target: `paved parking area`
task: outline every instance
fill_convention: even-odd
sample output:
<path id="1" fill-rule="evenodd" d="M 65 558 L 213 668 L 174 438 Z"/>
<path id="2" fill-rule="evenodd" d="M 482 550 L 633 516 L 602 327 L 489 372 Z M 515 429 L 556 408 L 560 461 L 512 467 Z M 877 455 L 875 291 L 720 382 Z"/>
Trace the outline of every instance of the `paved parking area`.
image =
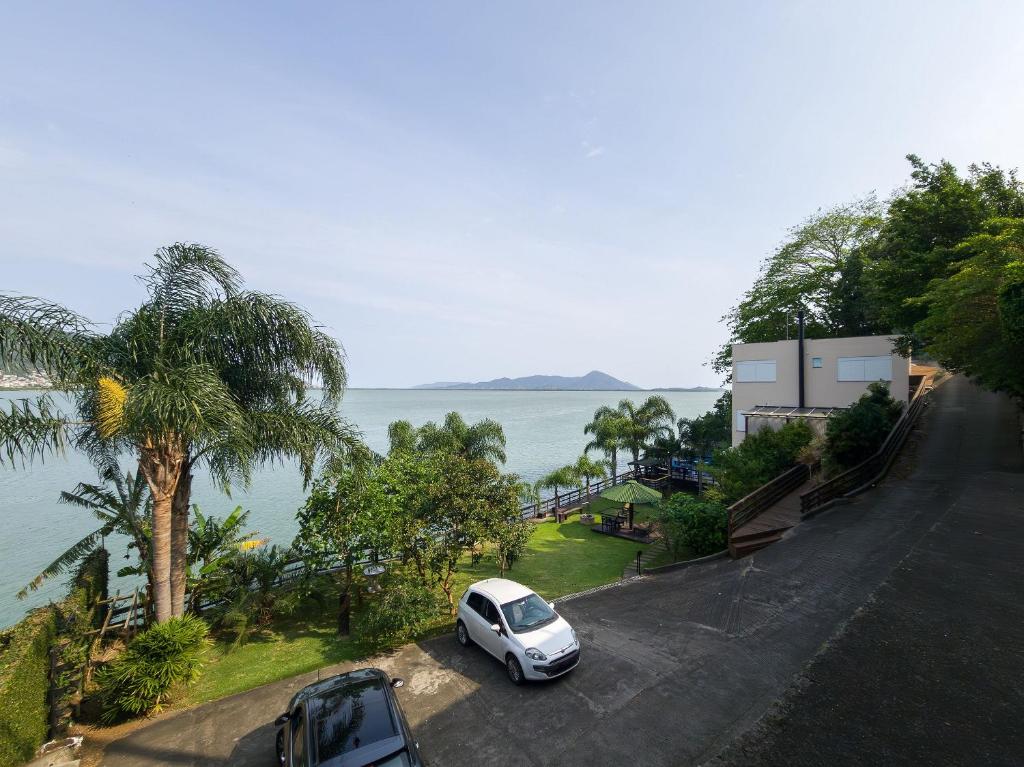
<path id="1" fill-rule="evenodd" d="M 399 695 L 429 765 L 667 765 L 700 764 L 753 725 L 837 630 L 889 576 L 966 487 L 955 468 L 956 453 L 918 434 L 917 454 L 908 456 L 899 479 L 794 529 L 784 540 L 742 561 L 723 560 L 614 587 L 559 604 L 559 611 L 577 628 L 585 653 L 578 670 L 555 681 L 516 688 L 506 680 L 502 666 L 478 649 L 462 650 L 451 635 L 406 647 L 376 664 L 408 681 Z M 159 720 L 110 746 L 104 764 L 116 767 L 151 765 L 273 765 L 273 721 L 294 690 L 317 678 L 311 673 Z M 941 388 L 923 420 L 923 431 L 964 432 L 967 418 L 989 417 L 994 422 L 1005 414 L 998 408 L 980 416 L 959 403 L 975 389 L 957 379 Z"/>

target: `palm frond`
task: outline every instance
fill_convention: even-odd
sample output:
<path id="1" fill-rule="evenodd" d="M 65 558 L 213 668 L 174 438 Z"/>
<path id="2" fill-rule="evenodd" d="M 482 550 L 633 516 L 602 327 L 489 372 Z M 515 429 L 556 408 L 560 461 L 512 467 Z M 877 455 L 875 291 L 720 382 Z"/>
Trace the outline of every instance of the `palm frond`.
<path id="1" fill-rule="evenodd" d="M 56 409 L 50 396 L 44 395 L 31 400 L 27 399 L 11 401 L 7 410 L 0 409 L 0 465 L 4 464 L 4 455 L 9 464 L 13 465 L 19 460 L 23 466 L 37 458 L 43 460 L 49 454 L 63 454 L 69 441 L 69 434 L 76 425 Z"/>
<path id="2" fill-rule="evenodd" d="M 46 373 L 57 388 L 70 388 L 82 382 L 84 373 L 99 370 L 93 356 L 93 344 L 97 337 L 90 323 L 81 316 L 61 305 L 35 297 L 0 294 L 0 367 L 30 367 Z"/>
<path id="3" fill-rule="evenodd" d="M 89 534 L 70 547 L 44 569 L 28 584 L 17 593 L 17 599 L 24 599 L 30 591 L 35 591 L 48 579 L 66 572 L 75 566 L 79 561 L 96 547 L 96 543 L 102 536 L 103 529 L 99 529 Z"/>

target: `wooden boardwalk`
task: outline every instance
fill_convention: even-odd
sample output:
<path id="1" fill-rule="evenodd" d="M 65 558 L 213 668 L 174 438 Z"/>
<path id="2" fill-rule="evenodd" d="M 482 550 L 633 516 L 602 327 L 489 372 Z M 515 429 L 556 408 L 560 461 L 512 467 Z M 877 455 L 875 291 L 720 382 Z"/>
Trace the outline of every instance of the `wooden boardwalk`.
<path id="1" fill-rule="evenodd" d="M 734 531 L 729 542 L 736 557 L 744 556 L 780 539 L 785 532 L 801 522 L 801 495 L 815 485 L 809 479 L 749 522 Z"/>

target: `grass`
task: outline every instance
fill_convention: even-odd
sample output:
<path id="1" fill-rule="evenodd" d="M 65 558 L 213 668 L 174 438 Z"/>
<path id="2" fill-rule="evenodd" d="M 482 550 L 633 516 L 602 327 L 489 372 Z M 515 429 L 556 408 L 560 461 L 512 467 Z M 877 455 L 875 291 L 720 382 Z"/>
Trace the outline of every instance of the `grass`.
<path id="1" fill-rule="evenodd" d="M 246 644 L 233 649 L 230 641 L 218 640 L 211 649 L 203 674 L 180 703 L 188 705 L 210 701 L 322 667 L 371 656 L 379 648 L 353 637 L 341 638 L 336 635 L 337 608 L 336 595 L 328 594 L 322 604 L 309 599 L 293 615 L 280 617 L 268 628 L 250 638 Z M 505 576 L 523 582 L 547 600 L 619 580 L 623 570 L 644 545 L 596 533 L 573 517 L 562 525 L 553 521 L 537 522 L 526 553 Z M 499 575 L 493 555 L 486 551 L 484 557 L 474 566 L 467 560 L 455 577 L 453 596 L 457 598 L 471 582 Z M 438 621 L 436 631 L 446 630 L 452 623 L 447 615 Z"/>

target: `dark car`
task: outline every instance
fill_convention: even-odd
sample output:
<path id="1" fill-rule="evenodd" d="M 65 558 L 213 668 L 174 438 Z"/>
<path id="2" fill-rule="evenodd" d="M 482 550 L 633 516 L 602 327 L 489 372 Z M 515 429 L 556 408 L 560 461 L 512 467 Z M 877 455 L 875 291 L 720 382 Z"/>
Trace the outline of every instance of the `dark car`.
<path id="1" fill-rule="evenodd" d="M 421 767 L 422 761 L 393 689 L 403 685 L 400 679 L 391 679 L 381 670 L 369 668 L 338 675 L 306 686 L 293 697 L 286 712 L 278 717 L 277 752 L 280 764 L 290 767 Z"/>

